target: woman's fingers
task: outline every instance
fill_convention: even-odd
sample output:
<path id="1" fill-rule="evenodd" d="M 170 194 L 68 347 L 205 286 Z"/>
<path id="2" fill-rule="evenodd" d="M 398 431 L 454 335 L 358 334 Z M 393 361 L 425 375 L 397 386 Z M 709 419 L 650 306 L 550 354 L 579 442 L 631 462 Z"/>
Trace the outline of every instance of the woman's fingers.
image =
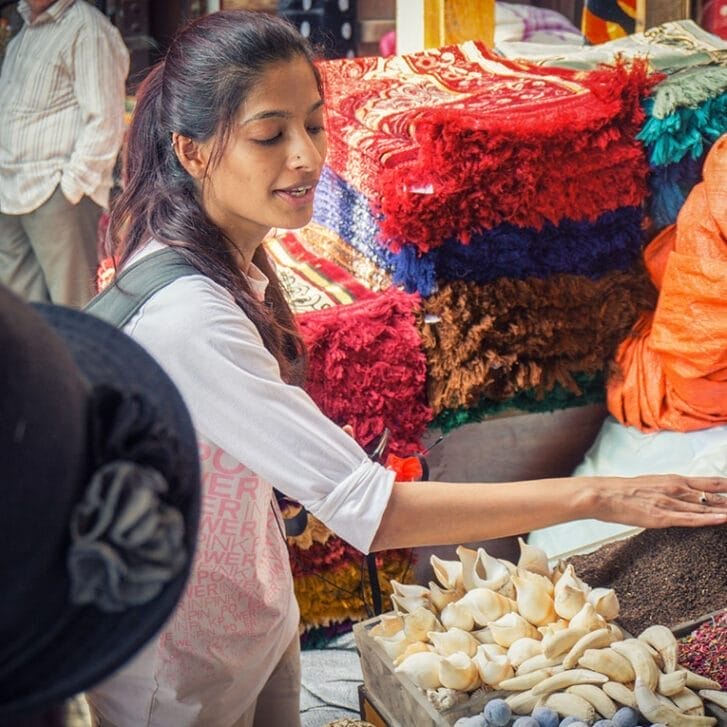
<path id="1" fill-rule="evenodd" d="M 698 495 L 702 493 L 718 495 L 720 493 L 727 494 L 727 478 L 711 477 L 692 477 L 677 475 L 645 475 L 634 479 L 646 482 L 656 487 L 675 492 L 690 492 Z"/>
<path id="2" fill-rule="evenodd" d="M 727 506 L 727 480 L 711 477 L 702 477 L 700 478 L 685 478 L 685 482 L 688 492 L 687 499 L 691 502 L 696 502 L 702 505 L 707 505 L 720 507 Z"/>
<path id="3" fill-rule="evenodd" d="M 690 490 L 685 494 L 677 498 L 684 502 L 704 506 L 708 508 L 717 507 L 727 508 L 727 496 L 708 492 L 703 490 L 699 491 L 695 490 Z"/>
<path id="4" fill-rule="evenodd" d="M 701 491 L 699 497 L 700 504 L 705 504 L 715 506 L 727 506 L 727 493 L 723 494 L 716 494 L 705 491 Z"/>
<path id="5" fill-rule="evenodd" d="M 714 505 L 727 505 L 727 480 L 719 478 L 691 478 L 674 475 L 654 476 L 649 475 L 643 478 L 635 478 L 647 486 L 681 500 L 694 503 Z"/>
<path id="6" fill-rule="evenodd" d="M 708 503 L 687 501 L 679 498 L 668 498 L 664 500 L 662 507 L 665 510 L 681 512 L 686 512 L 706 514 L 727 514 L 727 503 Z"/>
<path id="7" fill-rule="evenodd" d="M 692 527 L 715 526 L 722 525 L 727 523 L 727 514 L 714 512 L 702 513 L 678 511 L 670 510 L 672 511 L 664 511 L 661 516 L 656 516 L 653 521 L 642 525 L 642 527 L 653 528 L 676 527 Z"/>
<path id="8" fill-rule="evenodd" d="M 688 493 L 689 499 L 684 499 L 679 496 L 669 495 L 653 498 L 656 509 L 654 516 L 657 523 L 652 527 L 685 526 L 714 525 L 727 522 L 727 501 L 718 496 L 713 496 L 719 501 L 712 504 L 701 502 L 701 491 Z M 658 524 L 661 519 L 664 524 Z"/>
<path id="9" fill-rule="evenodd" d="M 719 478 L 692 478 L 674 475 L 648 476 L 628 478 L 621 481 L 621 487 L 613 491 L 612 514 L 614 520 L 619 522 L 619 510 L 622 522 L 649 528 L 716 525 L 727 523 L 727 498 L 717 493 L 727 490 L 727 481 Z"/>
<path id="10" fill-rule="evenodd" d="M 723 495 L 727 495 L 727 478 L 713 477 L 685 477 L 684 480 L 688 483 L 691 488 L 709 493 L 722 493 Z"/>

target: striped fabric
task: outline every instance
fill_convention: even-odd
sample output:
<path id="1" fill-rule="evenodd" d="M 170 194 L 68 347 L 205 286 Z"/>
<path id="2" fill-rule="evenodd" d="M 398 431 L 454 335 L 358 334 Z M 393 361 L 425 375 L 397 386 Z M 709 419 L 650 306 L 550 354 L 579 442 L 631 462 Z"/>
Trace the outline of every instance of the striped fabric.
<path id="1" fill-rule="evenodd" d="M 66 198 L 75 205 L 85 194 L 102 206 L 107 206 L 113 166 L 123 136 L 124 84 L 129 68 L 129 55 L 119 33 L 99 11 L 83 0 L 58 0 L 32 22 L 27 1 L 21 0 L 18 9 L 25 21 L 24 28 L 9 42 L 0 77 L 0 211 L 10 214 L 23 214 L 35 210 L 48 199 L 59 183 Z"/>
<path id="2" fill-rule="evenodd" d="M 597 44 L 606 42 L 635 33 L 636 0 L 585 0 L 582 19 L 582 32 L 588 43 Z"/>

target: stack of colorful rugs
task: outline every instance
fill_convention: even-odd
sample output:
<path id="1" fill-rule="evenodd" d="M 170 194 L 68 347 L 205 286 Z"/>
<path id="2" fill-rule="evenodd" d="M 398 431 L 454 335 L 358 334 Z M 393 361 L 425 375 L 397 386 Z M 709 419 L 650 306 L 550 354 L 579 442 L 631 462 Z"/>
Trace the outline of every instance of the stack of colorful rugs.
<path id="1" fill-rule="evenodd" d="M 416 451 L 428 425 L 448 429 L 503 409 L 550 410 L 603 399 L 604 365 L 642 310 L 652 307 L 654 292 L 640 265 L 648 164 L 636 135 L 643 122 L 642 102 L 652 83 L 644 63 L 622 64 L 584 74 L 498 60 L 477 42 L 403 57 L 327 61 L 320 65 L 328 103 L 329 158 L 318 189 L 313 223 L 302 231 L 278 235 L 267 244 L 290 290 L 310 352 L 309 394 L 340 425 L 352 424 L 359 443 L 370 449 L 386 427 L 391 432 L 391 452 L 404 455 Z M 372 612 L 364 558 L 314 519 L 305 534 L 289 541 L 305 647 L 318 645 Z M 411 579 L 411 553 L 398 550 L 378 556 L 380 582 L 386 597 L 390 579 Z"/>
<path id="2" fill-rule="evenodd" d="M 656 292 L 641 266 L 650 168 L 642 137 L 652 133 L 649 121 L 680 106 L 668 93 L 650 98 L 655 85 L 666 80 L 644 61 L 619 59 L 585 72 L 499 58 L 475 42 L 406 56 L 329 61 L 320 64 L 328 107 L 329 157 L 317 191 L 313 223 L 299 232 L 281 234 L 268 245 L 287 283 L 311 352 L 309 391 L 321 408 L 339 424 L 352 424 L 359 443 L 370 449 L 386 427 L 391 433 L 391 452 L 404 455 L 416 450 L 428 426 L 446 431 L 504 410 L 545 411 L 603 400 L 606 368 L 634 322 L 655 305 Z M 314 519 L 305 534 L 289 541 L 305 646 L 317 646 L 371 613 L 372 604 L 364 558 Z M 379 580 L 386 597 L 390 579 L 410 580 L 411 552 L 395 551 L 378 555 Z M 645 140 L 652 159 L 665 145 L 659 135 Z M 663 137 L 675 123 L 665 120 Z M 693 139 L 681 148 L 697 149 Z"/>
<path id="3" fill-rule="evenodd" d="M 651 69 L 663 75 L 649 98 L 644 101 L 646 120 L 637 137 L 646 145 L 651 171 L 649 183 L 651 193 L 648 208 L 653 230 L 659 230 L 674 222 L 691 188 L 700 180 L 703 163 L 707 152 L 716 139 L 727 131 L 727 41 L 705 31 L 689 19 L 666 23 L 641 33 L 598 45 L 585 47 L 516 43 L 501 43 L 496 50 L 509 58 L 528 58 L 542 65 L 576 69 L 591 69 L 602 63 L 612 63 L 618 56 L 647 58 Z"/>
<path id="4" fill-rule="evenodd" d="M 652 305 L 652 292 L 639 265 L 648 164 L 636 135 L 644 120 L 641 104 L 652 83 L 644 63 L 623 63 L 584 73 L 498 59 L 475 41 L 463 45 L 392 58 L 365 58 L 321 63 L 328 108 L 329 156 L 316 198 L 313 225 L 302 233 L 304 242 L 359 277 L 374 269 L 378 273 L 362 280 L 375 290 L 386 285 L 379 271 L 388 273 L 394 283 L 422 296 L 419 326 L 427 362 L 427 400 L 439 426 L 446 430 L 505 408 L 536 410 L 560 408 L 603 398 L 603 366 L 642 308 Z"/>

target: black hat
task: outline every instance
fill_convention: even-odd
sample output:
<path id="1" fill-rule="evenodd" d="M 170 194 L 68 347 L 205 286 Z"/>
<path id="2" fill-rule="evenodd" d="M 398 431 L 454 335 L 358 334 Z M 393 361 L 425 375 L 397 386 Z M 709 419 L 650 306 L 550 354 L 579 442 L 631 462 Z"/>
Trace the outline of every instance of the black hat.
<path id="1" fill-rule="evenodd" d="M 200 508 L 199 473 L 196 437 L 181 395 L 157 363 L 129 336 L 90 315 L 61 306 L 28 305 L 0 286 L 0 721 L 46 709 L 94 685 L 121 666 L 160 629 L 171 614 L 184 589 L 192 561 Z"/>

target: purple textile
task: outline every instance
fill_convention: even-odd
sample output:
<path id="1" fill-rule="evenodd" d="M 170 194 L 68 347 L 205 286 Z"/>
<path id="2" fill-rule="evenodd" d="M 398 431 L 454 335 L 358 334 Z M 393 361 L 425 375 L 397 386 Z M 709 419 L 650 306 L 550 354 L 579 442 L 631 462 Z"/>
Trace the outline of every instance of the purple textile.
<path id="1" fill-rule="evenodd" d="M 555 41 L 578 41 L 583 39 L 579 29 L 562 14 L 554 10 L 527 5 L 502 2 L 496 2 L 496 11 L 495 41 L 533 41 L 544 42 L 548 40 Z"/>

